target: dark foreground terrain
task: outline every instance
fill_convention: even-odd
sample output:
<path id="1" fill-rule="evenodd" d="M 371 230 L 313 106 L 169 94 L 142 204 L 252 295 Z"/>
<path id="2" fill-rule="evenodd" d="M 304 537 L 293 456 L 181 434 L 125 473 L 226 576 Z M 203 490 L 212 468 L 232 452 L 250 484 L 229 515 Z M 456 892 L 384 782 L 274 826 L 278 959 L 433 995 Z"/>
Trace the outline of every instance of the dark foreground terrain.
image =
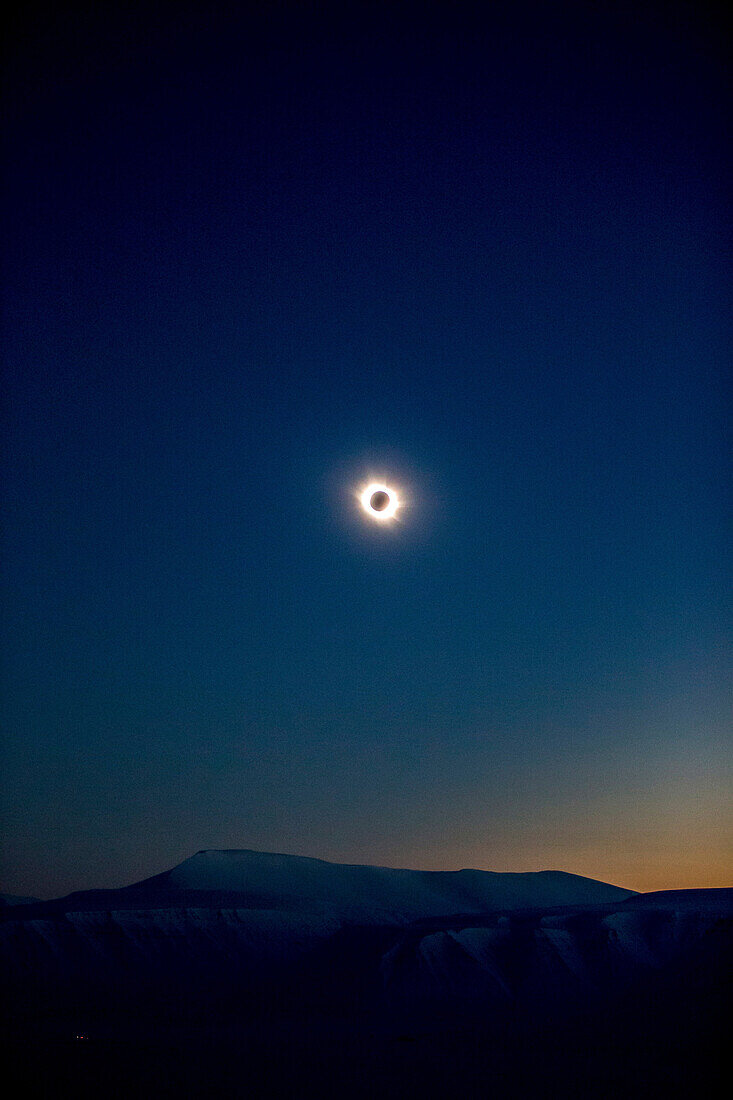
<path id="1" fill-rule="evenodd" d="M 55 901 L 0 907 L 0 961 L 6 993 L 2 1021 L 6 1072 L 21 1081 L 17 1096 L 182 1097 L 627 1097 L 728 1095 L 726 1015 L 733 976 L 733 890 L 684 891 L 639 895 L 571 875 L 491 876 L 484 872 L 429 873 L 341 867 L 316 861 L 233 852 L 202 853 L 169 872 L 125 890 L 90 892 Z M 441 916 L 440 904 L 461 900 L 465 911 Z"/>

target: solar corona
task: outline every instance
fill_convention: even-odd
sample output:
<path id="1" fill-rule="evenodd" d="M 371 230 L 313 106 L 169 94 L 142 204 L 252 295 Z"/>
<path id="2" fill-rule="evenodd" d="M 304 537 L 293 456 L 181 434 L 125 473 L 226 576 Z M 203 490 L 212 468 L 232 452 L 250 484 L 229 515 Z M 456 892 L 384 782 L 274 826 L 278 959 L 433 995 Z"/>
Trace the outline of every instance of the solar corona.
<path id="1" fill-rule="evenodd" d="M 396 492 L 384 484 L 372 483 L 363 490 L 360 498 L 363 509 L 370 518 L 382 522 L 394 518 L 399 506 L 399 502 Z"/>

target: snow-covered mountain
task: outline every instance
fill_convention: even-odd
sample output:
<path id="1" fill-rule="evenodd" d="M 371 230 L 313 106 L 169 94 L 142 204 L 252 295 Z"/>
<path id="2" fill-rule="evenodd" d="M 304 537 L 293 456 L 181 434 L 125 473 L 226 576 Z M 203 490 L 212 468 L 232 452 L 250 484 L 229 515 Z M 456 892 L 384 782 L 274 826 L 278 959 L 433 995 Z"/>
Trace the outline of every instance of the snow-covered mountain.
<path id="1" fill-rule="evenodd" d="M 287 1096 L 374 1096 L 357 1090 L 363 1056 L 383 1066 L 383 1085 L 398 1080 L 403 1037 L 430 1036 L 415 1051 L 410 1075 L 428 1095 L 439 1074 L 458 1059 L 477 1070 L 477 1096 L 485 1097 L 484 1076 L 511 1074 L 519 1097 L 542 1094 L 548 1065 L 565 1050 L 580 1064 L 591 1049 L 605 1076 L 618 1071 L 625 1083 L 640 1049 L 678 1051 L 686 1066 L 718 1025 L 733 965 L 733 890 L 673 891 L 642 895 L 566 873 L 496 874 L 481 871 L 429 872 L 332 864 L 319 860 L 246 851 L 200 852 L 169 871 L 120 890 L 82 892 L 49 902 L 0 907 L 0 981 L 6 993 L 0 1031 L 18 1043 L 40 1043 L 39 1064 L 45 1064 L 59 1041 L 87 1033 L 103 1044 L 115 1076 L 126 1071 L 128 1051 L 136 1050 L 147 1082 L 152 1035 L 157 1052 L 176 1049 L 165 1071 L 166 1095 Z M 221 1081 L 220 1042 L 227 1048 L 233 1078 Z M 339 1062 L 346 1083 L 333 1090 L 333 1062 Z M 310 1091 L 301 1088 L 305 1063 L 310 1064 Z M 536 1065 L 526 1062 L 526 1050 L 542 1050 Z M 455 1096 L 450 1082 L 435 1095 Z M 190 1086 L 189 1073 L 199 1074 L 199 1086 Z M 285 1078 L 279 1092 L 273 1074 Z"/>
<path id="2" fill-rule="evenodd" d="M 537 905 L 595 904 L 624 899 L 632 892 L 562 871 L 515 873 L 472 870 L 448 871 L 421 871 L 332 863 L 325 860 L 235 849 L 201 851 L 157 879 L 149 880 L 149 885 L 176 894 L 192 891 L 213 891 L 236 894 L 254 908 L 266 908 L 292 912 L 319 912 L 353 921 L 401 922 L 450 913 L 476 913 L 500 909 L 519 909 Z"/>
<path id="3" fill-rule="evenodd" d="M 554 906 L 601 904 L 622 901 L 634 892 L 562 871 L 501 873 L 478 870 L 424 871 L 332 863 L 318 859 L 245 850 L 203 850 L 168 871 L 119 890 L 81 892 L 42 905 L 37 912 L 106 910 L 211 906 L 307 914 L 361 923 L 404 923 L 417 919 L 455 914 Z"/>
<path id="4" fill-rule="evenodd" d="M 182 865 L 180 894 L 171 886 L 165 904 L 154 904 L 163 897 L 161 884 L 137 893 L 138 906 L 117 905 L 110 891 L 102 908 L 98 892 L 87 895 L 86 908 L 50 903 L 7 910 L 0 920 L 0 973 L 16 1014 L 67 1013 L 70 1006 L 84 1004 L 83 1017 L 122 1011 L 128 1027 L 142 1013 L 169 1020 L 178 1012 L 210 1018 L 225 1010 L 237 1017 L 268 1014 L 341 1016 L 347 1004 L 376 1018 L 414 1021 L 448 1012 L 458 1017 L 478 1011 L 484 1017 L 510 1009 L 562 1011 L 590 997 L 596 1001 L 647 979 L 700 959 L 707 965 L 717 951 L 730 960 L 733 890 L 689 891 L 627 897 L 595 904 L 547 904 L 506 909 L 506 899 L 492 911 L 431 916 L 407 923 L 403 897 L 398 921 L 390 908 L 387 920 L 357 921 L 336 913 L 303 912 L 220 904 L 222 897 L 237 898 L 214 888 L 204 905 L 200 867 L 208 874 L 214 861 L 193 859 Z M 446 897 L 440 891 L 421 904 L 438 906 Z M 210 880 L 223 886 L 221 874 Z M 348 913 L 355 911 L 350 893 Z"/>
<path id="5" fill-rule="evenodd" d="M 243 894 L 256 905 L 265 904 L 285 909 L 324 908 L 351 918 L 410 919 L 454 913 L 553 905 L 592 904 L 620 900 L 630 895 L 630 891 L 564 872 L 498 873 L 480 870 L 420 871 L 361 865 L 337 864 L 318 859 L 245 850 L 201 851 L 167 873 L 167 886 L 174 891 L 213 890 Z"/>

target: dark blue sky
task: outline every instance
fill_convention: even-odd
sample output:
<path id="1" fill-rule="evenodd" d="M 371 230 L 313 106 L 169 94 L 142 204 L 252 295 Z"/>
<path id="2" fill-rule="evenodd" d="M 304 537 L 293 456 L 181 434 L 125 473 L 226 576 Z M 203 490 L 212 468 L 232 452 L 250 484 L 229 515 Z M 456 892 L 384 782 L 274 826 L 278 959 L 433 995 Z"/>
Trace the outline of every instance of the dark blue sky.
<path id="1" fill-rule="evenodd" d="M 430 867 L 562 868 L 640 888 L 722 884 L 730 880 L 727 613 L 726 244 L 723 64 L 718 28 L 700 7 L 585 6 L 430 9 L 264 7 L 258 18 L 195 6 L 23 17 L 8 51 L 5 202 L 5 405 L 3 888 L 42 895 L 125 882 L 162 870 L 201 847 L 253 847 L 350 860 Z M 372 472 L 400 486 L 411 503 L 391 530 L 369 528 L 351 496 Z"/>

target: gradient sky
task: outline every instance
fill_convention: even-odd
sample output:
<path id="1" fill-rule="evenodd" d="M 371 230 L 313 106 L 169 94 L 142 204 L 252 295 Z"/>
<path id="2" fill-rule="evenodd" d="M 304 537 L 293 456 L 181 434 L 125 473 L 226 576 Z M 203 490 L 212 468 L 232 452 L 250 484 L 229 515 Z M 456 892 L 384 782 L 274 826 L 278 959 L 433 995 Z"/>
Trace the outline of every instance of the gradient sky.
<path id="1" fill-rule="evenodd" d="M 202 4 L 42 15 L 30 8 L 11 36 L 6 94 L 4 495 L 2 889 L 47 897 L 80 888 L 123 885 L 167 868 L 201 848 L 246 847 L 418 868 L 565 869 L 639 889 L 729 885 L 733 876 L 729 678 L 726 361 L 728 356 L 723 67 L 720 32 L 700 6 L 590 5 L 542 5 L 427 8 L 417 16 L 401 5 L 264 7 L 257 18 Z M 398 484 L 411 504 L 389 531 L 364 522 L 351 494 L 372 473 Z"/>

